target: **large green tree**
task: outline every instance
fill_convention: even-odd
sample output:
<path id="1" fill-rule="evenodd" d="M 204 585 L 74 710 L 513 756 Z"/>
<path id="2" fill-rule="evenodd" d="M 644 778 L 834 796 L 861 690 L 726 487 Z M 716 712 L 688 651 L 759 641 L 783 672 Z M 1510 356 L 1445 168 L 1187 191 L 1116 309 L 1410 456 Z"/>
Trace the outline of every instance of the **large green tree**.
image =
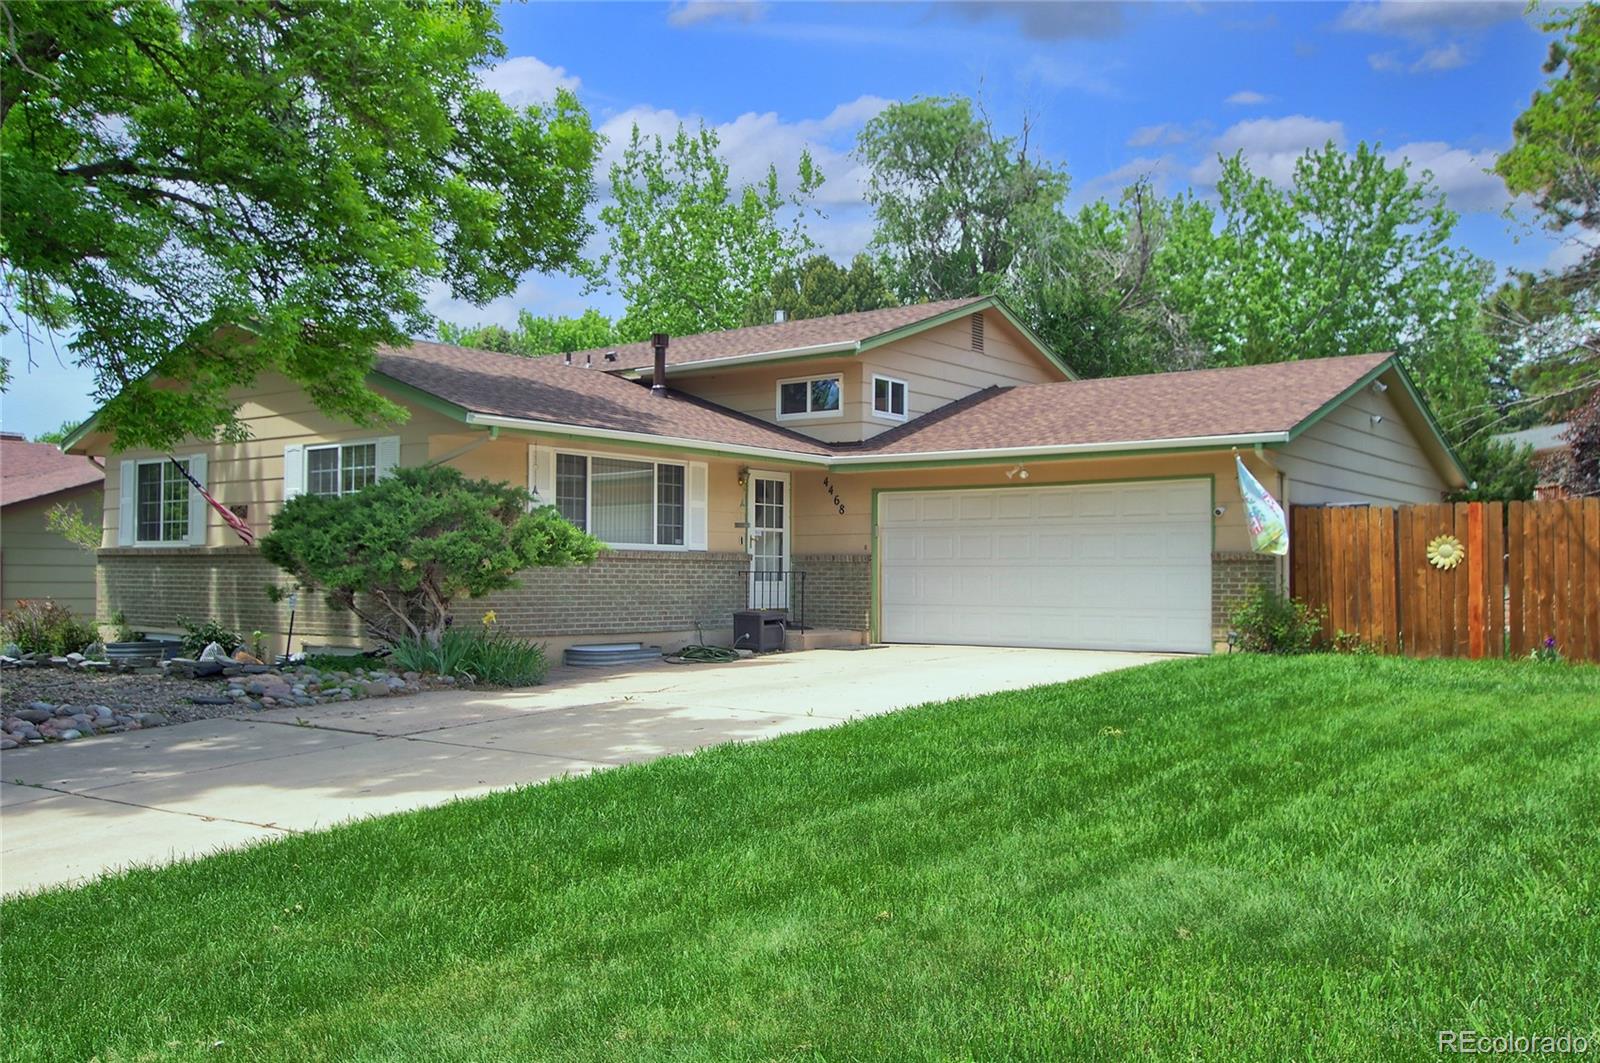
<path id="1" fill-rule="evenodd" d="M 639 340 L 653 332 L 688 334 L 740 326 L 751 301 L 767 291 L 774 275 L 798 261 L 813 246 L 803 223 L 811 198 L 824 180 L 806 153 L 799 160 L 795 191 L 781 192 L 776 167 L 769 167 L 762 182 L 734 188 L 714 130 L 702 126 L 692 134 L 681 126 L 670 140 L 644 135 L 635 125 L 621 160 L 609 170 L 613 199 L 599 213 L 608 231 L 608 248 L 599 261 L 600 272 L 615 283 L 627 306 L 617 326 L 623 340 Z"/>
<path id="2" fill-rule="evenodd" d="M 868 169 L 867 196 L 877 219 L 872 245 L 896 293 L 905 301 L 953 298 L 996 292 L 1010 275 L 1020 253 L 1052 226 L 1070 184 L 1065 170 L 1037 157 L 1030 145 L 1026 126 L 1016 137 L 997 134 L 987 116 L 966 97 L 935 97 L 891 105 L 864 125 L 855 152 Z"/>
<path id="3" fill-rule="evenodd" d="M 780 309 L 790 321 L 878 309 L 896 305 L 896 299 L 873 260 L 865 254 L 856 255 L 847 269 L 825 255 L 816 254 L 795 265 L 780 270 L 773 276 L 766 292 L 753 297 L 746 309 L 744 325 L 771 323 Z"/>
<path id="4" fill-rule="evenodd" d="M 592 307 L 577 316 L 536 316 L 525 310 L 520 311 L 516 326 L 510 329 L 497 325 L 467 327 L 441 321 L 436 331 L 441 341 L 468 347 L 533 356 L 596 348 L 620 342 L 617 326 L 612 320 Z"/>
<path id="5" fill-rule="evenodd" d="M 1112 376 L 1196 367 L 1205 363 L 1208 352 L 1195 344 L 1186 314 L 1178 307 L 1171 291 L 1175 279 L 1205 268 L 1212 251 L 1214 213 L 1191 195 L 1164 200 L 1154 195 L 1148 181 L 1137 181 L 1114 204 L 1101 199 L 1038 230 L 1039 238 L 1019 250 L 1018 263 L 1002 289 L 1009 302 L 1053 348 L 1064 353 L 1080 376 Z"/>
<path id="6" fill-rule="evenodd" d="M 482 0 L 171 2 L 167 0 L 0 0 L 5 65 L 0 75 L 0 178 L 7 214 L 0 242 L 8 311 L 31 334 L 66 329 L 72 354 L 95 374 L 103 425 L 122 445 L 165 445 L 185 436 L 236 438 L 243 432 L 228 392 L 271 369 L 302 383 L 322 410 L 359 423 L 404 415 L 364 385 L 374 347 L 429 328 L 423 297 L 435 284 L 476 303 L 504 295 L 529 270 L 562 270 L 579 261 L 598 139 L 577 99 L 563 91 L 548 106 L 514 110 L 479 84 L 478 73 L 504 52 L 493 7 Z"/>
<path id="7" fill-rule="evenodd" d="M 1173 298 L 1210 365 L 1233 365 L 1381 351 L 1397 351 L 1446 425 L 1454 425 L 1489 401 L 1488 375 L 1493 349 L 1484 331 L 1480 306 L 1493 270 L 1454 241 L 1456 220 L 1430 176 L 1386 161 L 1376 148 L 1361 143 L 1352 154 L 1328 145 L 1299 159 L 1287 189 L 1251 172 L 1241 156 L 1224 160 L 1218 186 L 1220 227 L 1207 258 L 1183 270 L 1171 283 Z"/>
<path id="8" fill-rule="evenodd" d="M 1543 226 L 1570 241 L 1576 252 L 1573 263 L 1565 269 L 1520 277 L 1488 305 L 1515 359 L 1519 388 L 1516 405 L 1552 420 L 1568 417 L 1573 420 L 1572 455 L 1558 466 L 1570 488 L 1583 494 L 1596 489 L 1595 467 L 1600 467 L 1594 426 L 1600 419 L 1600 102 L 1600 6 L 1589 4 L 1562 9 L 1544 25 L 1555 34 L 1544 69 L 1548 79 L 1513 125 L 1513 146 L 1497 160 L 1496 169 L 1512 192 L 1532 196 Z"/>

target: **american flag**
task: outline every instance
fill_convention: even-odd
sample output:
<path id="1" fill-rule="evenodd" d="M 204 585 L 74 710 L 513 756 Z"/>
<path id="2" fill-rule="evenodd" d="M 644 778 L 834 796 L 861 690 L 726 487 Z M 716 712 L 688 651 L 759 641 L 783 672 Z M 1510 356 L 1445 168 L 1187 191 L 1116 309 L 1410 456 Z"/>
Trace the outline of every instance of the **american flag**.
<path id="1" fill-rule="evenodd" d="M 243 519 L 216 500 L 189 472 L 186 467 L 169 454 L 169 459 L 190 484 L 211 506 L 247 545 L 255 546 L 255 536 Z"/>

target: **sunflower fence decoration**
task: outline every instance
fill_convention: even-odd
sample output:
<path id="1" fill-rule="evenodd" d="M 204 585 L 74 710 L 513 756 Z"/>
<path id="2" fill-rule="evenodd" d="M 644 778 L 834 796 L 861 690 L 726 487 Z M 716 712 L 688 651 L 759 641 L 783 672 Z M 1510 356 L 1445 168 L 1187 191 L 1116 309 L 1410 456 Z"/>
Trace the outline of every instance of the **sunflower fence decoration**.
<path id="1" fill-rule="evenodd" d="M 1430 564 L 1439 569 L 1447 571 L 1455 569 L 1465 557 L 1465 547 L 1454 535 L 1444 534 L 1432 539 L 1427 546 L 1426 555 Z"/>

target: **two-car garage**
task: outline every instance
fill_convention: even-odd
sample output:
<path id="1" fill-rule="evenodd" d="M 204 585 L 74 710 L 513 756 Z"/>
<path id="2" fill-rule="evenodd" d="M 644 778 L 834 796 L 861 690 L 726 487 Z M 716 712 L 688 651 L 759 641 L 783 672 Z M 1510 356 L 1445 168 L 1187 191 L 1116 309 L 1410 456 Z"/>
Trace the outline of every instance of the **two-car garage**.
<path id="1" fill-rule="evenodd" d="M 878 500 L 877 527 L 880 590 L 879 637 L 888 642 L 1084 648 L 1205 653 L 1211 650 L 1212 484 L 1208 478 L 1157 481 L 936 490 L 885 490 Z"/>

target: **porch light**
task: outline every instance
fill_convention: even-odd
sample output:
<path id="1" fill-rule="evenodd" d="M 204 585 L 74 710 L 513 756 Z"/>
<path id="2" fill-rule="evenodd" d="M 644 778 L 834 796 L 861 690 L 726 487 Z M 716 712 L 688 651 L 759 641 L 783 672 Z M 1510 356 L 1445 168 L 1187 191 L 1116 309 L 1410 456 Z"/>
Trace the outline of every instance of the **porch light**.
<path id="1" fill-rule="evenodd" d="M 1370 416 L 1371 426 L 1376 427 L 1382 424 L 1384 420 L 1384 416 L 1381 414 L 1372 414 Z"/>
<path id="2" fill-rule="evenodd" d="M 1020 479 L 1025 480 L 1029 478 L 1029 472 L 1023 465 L 1016 465 L 1006 472 L 1007 479 Z"/>

